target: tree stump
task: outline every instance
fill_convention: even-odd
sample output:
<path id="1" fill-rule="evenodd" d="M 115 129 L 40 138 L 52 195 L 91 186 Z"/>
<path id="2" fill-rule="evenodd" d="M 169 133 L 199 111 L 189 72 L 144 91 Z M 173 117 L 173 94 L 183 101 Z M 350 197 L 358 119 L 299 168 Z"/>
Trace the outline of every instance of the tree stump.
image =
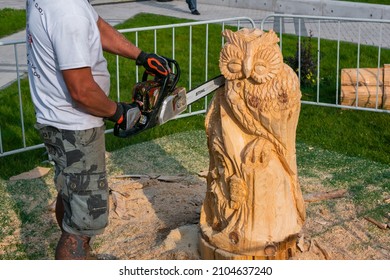
<path id="1" fill-rule="evenodd" d="M 288 259 L 295 255 L 297 235 L 301 230 L 306 216 L 304 201 L 298 181 L 296 159 L 296 129 L 299 117 L 301 92 L 298 78 L 294 71 L 283 62 L 283 58 L 278 45 L 279 39 L 273 31 L 265 32 L 258 29 L 242 29 L 235 32 L 226 29 L 223 33 L 226 43 L 220 54 L 220 70 L 226 79 L 225 88 L 216 92 L 210 105 L 205 122 L 210 160 L 207 181 L 207 190 L 200 217 L 200 250 L 202 259 Z"/>

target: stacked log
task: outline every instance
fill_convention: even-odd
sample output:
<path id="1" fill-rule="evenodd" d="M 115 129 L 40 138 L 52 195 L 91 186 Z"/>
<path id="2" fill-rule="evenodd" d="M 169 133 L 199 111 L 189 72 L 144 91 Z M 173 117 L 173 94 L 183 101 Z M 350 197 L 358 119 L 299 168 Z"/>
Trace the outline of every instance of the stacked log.
<path id="1" fill-rule="evenodd" d="M 385 64 L 383 74 L 384 72 L 383 87 L 383 103 L 382 105 L 383 109 L 389 109 L 390 107 L 390 64 Z"/>
<path id="2" fill-rule="evenodd" d="M 383 109 L 390 109 L 390 64 L 385 64 L 383 68 L 352 68 L 342 69 L 341 74 L 341 105 L 353 106 Z"/>

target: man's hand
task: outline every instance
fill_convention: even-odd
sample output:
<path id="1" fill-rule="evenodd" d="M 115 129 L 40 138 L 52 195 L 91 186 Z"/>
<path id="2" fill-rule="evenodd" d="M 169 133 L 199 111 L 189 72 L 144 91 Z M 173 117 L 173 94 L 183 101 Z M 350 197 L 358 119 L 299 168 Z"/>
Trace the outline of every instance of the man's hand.
<path id="1" fill-rule="evenodd" d="M 158 55 L 153 53 L 149 53 L 149 54 L 142 51 L 141 51 L 140 55 L 137 57 L 136 62 L 137 65 L 142 65 L 146 70 L 149 74 L 158 76 L 159 77 L 165 77 L 169 75 L 170 69 L 168 63 L 166 59 Z"/>
<path id="2" fill-rule="evenodd" d="M 128 126 L 134 126 L 134 125 L 138 120 L 141 115 L 141 113 L 137 105 L 138 104 L 132 103 L 130 104 L 122 102 L 118 102 L 117 104 L 117 108 L 115 114 L 109 118 L 107 119 L 114 122 L 122 129 L 127 131 Z M 130 110 L 132 111 L 131 117 L 129 120 L 127 117 L 128 113 Z M 132 123 L 127 123 L 129 121 Z"/>

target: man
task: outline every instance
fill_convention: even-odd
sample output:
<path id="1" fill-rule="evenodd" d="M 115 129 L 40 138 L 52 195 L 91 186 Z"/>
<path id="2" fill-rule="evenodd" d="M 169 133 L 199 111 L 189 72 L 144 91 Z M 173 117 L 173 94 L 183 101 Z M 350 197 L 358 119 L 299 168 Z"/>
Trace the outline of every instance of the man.
<path id="1" fill-rule="evenodd" d="M 166 60 L 155 54 L 149 54 L 142 51 L 126 39 L 99 16 L 87 0 L 26 0 L 27 20 L 27 56 L 31 96 L 35 107 L 37 122 L 36 126 L 40 133 L 50 156 L 56 165 L 54 181 L 58 191 L 56 207 L 56 217 L 61 230 L 61 236 L 56 248 L 55 259 L 90 259 L 90 239 L 103 232 L 108 223 L 108 188 L 105 163 L 104 119 L 115 122 L 122 127 L 126 127 L 126 112 L 136 105 L 121 102 L 117 103 L 108 98 L 110 83 L 106 60 L 103 56 L 103 50 L 135 60 L 137 65 L 143 65 L 148 72 L 161 77 L 168 75 L 170 71 Z"/>
<path id="2" fill-rule="evenodd" d="M 189 9 L 191 12 L 191 14 L 196 15 L 200 15 L 199 11 L 197 9 L 197 0 L 186 0 L 186 2 L 188 5 Z M 169 2 L 173 0 L 171 0 L 156 0 L 159 2 Z"/>
<path id="3" fill-rule="evenodd" d="M 200 15 L 199 11 L 197 9 L 197 0 L 186 0 L 186 4 L 187 3 L 189 8 L 191 12 L 191 14 L 196 15 Z"/>

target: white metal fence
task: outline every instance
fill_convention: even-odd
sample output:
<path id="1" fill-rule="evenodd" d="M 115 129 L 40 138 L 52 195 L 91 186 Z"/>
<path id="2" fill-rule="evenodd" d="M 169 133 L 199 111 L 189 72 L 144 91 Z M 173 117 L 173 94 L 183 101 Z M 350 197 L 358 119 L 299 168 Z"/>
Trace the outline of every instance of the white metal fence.
<path id="1" fill-rule="evenodd" d="M 373 107 L 359 106 L 358 86 L 362 83 L 359 79 L 359 68 L 364 67 L 379 68 L 390 61 L 383 61 L 383 57 L 390 58 L 388 54 L 390 50 L 390 21 L 294 15 L 273 14 L 263 19 L 258 27 L 265 30 L 274 29 L 279 35 L 281 48 L 285 58 L 289 55 L 285 50 L 291 49 L 292 41 L 296 50 L 295 54 L 298 59 L 297 73 L 301 79 L 304 68 L 301 55 L 304 50 L 304 42 L 310 39 L 316 48 L 313 57 L 315 71 L 312 84 L 304 88 L 309 98 L 303 99 L 302 103 L 315 105 L 373 111 L 385 113 L 389 113 L 389 109 L 383 109 L 380 101 L 381 97 L 379 88 L 384 86 L 384 81 L 377 82 L 376 103 Z M 195 71 L 199 72 L 201 67 L 204 82 L 213 77 L 214 73 L 208 69 L 215 64 L 215 60 L 219 58 L 219 53 L 212 53 L 210 44 L 218 43 L 222 47 L 224 43 L 221 33 L 226 27 L 238 29 L 245 27 L 253 28 L 257 26 L 252 19 L 245 17 L 157 26 L 142 28 L 123 29 L 119 32 L 134 35 L 136 45 L 142 44 L 140 38 L 144 32 L 152 32 L 154 52 L 159 53 L 159 45 L 164 44 L 172 44 L 170 57 L 174 59 L 184 54 L 186 63 L 180 65 L 182 72 L 182 79 L 186 82 L 185 86 L 188 90 L 203 82 L 198 79 L 193 81 Z M 20 147 L 8 149 L 4 143 L 6 142 L 5 132 L 8 128 L 6 123 L 0 121 L 0 157 L 22 152 L 42 147 L 44 145 L 37 143 L 31 144 L 26 135 L 25 117 L 22 100 L 24 95 L 29 95 L 29 92 L 21 92 L 20 84 L 25 72 L 25 60 L 21 61 L 20 53 L 25 51 L 25 41 L 15 41 L 11 42 L 0 42 L 0 54 L 3 47 L 13 47 L 15 60 L 14 68 L 17 74 L 17 90 L 20 118 Z M 356 99 L 354 105 L 342 105 L 340 98 L 340 71 L 346 67 L 356 69 Z M 115 81 L 111 95 L 115 92 L 118 101 L 121 97 L 121 58 L 116 56 L 115 75 Z M 341 64 L 345 56 L 343 52 L 344 44 L 348 44 L 348 50 L 356 48 L 356 53 L 348 53 L 347 56 L 354 56 L 355 63 L 348 65 Z M 206 97 L 202 107 L 194 109 L 190 107 L 188 111 L 179 117 L 184 117 L 205 112 L 208 102 Z M 179 44 L 176 38 L 176 34 L 184 30 L 188 35 L 188 42 Z M 323 53 L 329 49 L 323 47 L 332 43 L 334 52 Z M 137 67 L 133 83 L 138 82 L 140 71 Z M 209 31 L 216 26 L 219 30 L 217 37 Z M 332 64 L 332 70 L 329 76 L 329 69 L 325 72 L 324 67 Z M 171 33 L 168 37 L 159 35 L 163 31 Z M 323 72 L 328 74 L 324 78 Z M 289 48 L 284 47 L 287 43 Z M 364 66 L 362 61 L 364 57 Z M 367 60 L 371 62 L 367 64 Z"/>
<path id="2" fill-rule="evenodd" d="M 209 57 L 218 58 L 220 53 L 210 53 L 210 49 L 209 45 L 216 40 L 215 34 L 211 37 L 210 27 L 213 26 L 218 29 L 218 39 L 221 47 L 223 43 L 221 33 L 227 27 L 237 29 L 244 27 L 255 28 L 255 22 L 251 19 L 247 17 L 237 17 L 224 19 L 185 23 L 158 26 L 123 29 L 118 31 L 125 34 L 134 34 L 135 38 L 134 43 L 139 46 L 143 42 L 138 39 L 144 32 L 152 32 L 153 36 L 154 52 L 159 53 L 158 46 L 161 44 L 172 44 L 172 49 L 171 58 L 175 59 L 179 53 L 186 52 L 188 65 L 180 65 L 182 72 L 187 74 L 182 79 L 187 80 L 186 88 L 190 89 L 196 85 L 192 79 L 195 72 L 199 70 L 199 65 L 203 65 L 204 80 L 209 79 L 211 74 L 208 70 L 211 63 L 216 63 L 208 61 Z M 3 53 L 1 48 L 13 48 L 13 54 L 15 58 L 15 62 L 7 65 L 0 65 L 0 67 L 7 68 L 4 72 L 10 72 L 13 67 L 17 75 L 16 77 L 17 89 L 13 94 L 17 95 L 19 115 L 19 131 L 15 131 L 15 126 L 9 127 L 7 121 L 0 121 L 0 157 L 18 153 L 43 147 L 41 143 L 35 144 L 31 144 L 26 134 L 28 127 L 26 124 L 23 99 L 31 93 L 21 91 L 21 82 L 25 77 L 26 69 L 25 40 L 0 42 L 0 53 Z M 116 99 L 121 100 L 121 60 L 125 60 L 117 55 L 116 59 L 115 80 L 114 86 L 111 89 L 110 97 L 116 94 Z M 6 146 L 8 130 L 13 130 L 12 135 L 16 134 L 20 134 L 20 147 L 9 149 Z M 188 42 L 185 46 L 179 45 L 175 35 L 178 31 L 188 33 Z M 197 114 L 204 113 L 207 106 L 207 97 L 202 109 L 194 111 L 190 107 L 187 113 L 180 116 L 181 117 Z M 133 84 L 139 81 L 141 74 L 136 66 Z M 170 32 L 171 41 L 167 42 L 167 37 L 158 35 L 163 31 Z M 195 46 L 197 53 L 197 61 L 193 61 Z M 199 51 L 203 52 L 202 62 L 199 61 Z M 198 42 L 204 43 L 201 47 Z M 105 132 L 110 133 L 112 129 Z"/>
<path id="3" fill-rule="evenodd" d="M 304 50 L 302 48 L 303 40 L 310 38 L 316 45 L 316 52 L 312 54 L 315 67 L 313 88 L 315 96 L 310 100 L 301 100 L 302 103 L 332 107 L 390 113 L 390 72 L 386 82 L 383 76 L 383 66 L 390 63 L 390 20 L 382 20 L 351 18 L 329 17 L 277 14 L 272 14 L 263 19 L 260 26 L 264 30 L 272 29 L 279 33 L 280 47 L 284 52 L 284 35 L 296 35 L 298 60 L 298 76 L 302 82 L 301 74 L 305 67 L 302 63 Z M 341 73 L 344 67 L 353 71 L 354 91 L 355 98 L 350 102 L 342 102 L 342 86 Z M 373 74 L 371 84 L 367 84 L 361 70 L 368 67 Z M 333 60 L 331 73 L 322 74 L 324 60 Z M 330 75 L 334 78 L 333 93 L 329 91 L 329 87 L 324 86 Z M 370 86 L 370 91 L 363 97 L 369 101 L 360 103 L 362 96 L 362 86 L 366 88 Z M 354 57 L 354 63 L 342 64 L 346 57 Z M 323 50 L 322 46 L 329 46 L 330 43 L 335 46 L 332 53 L 328 53 L 329 48 Z M 343 52 L 343 46 L 348 53 Z M 353 48 L 356 52 L 350 52 Z"/>

